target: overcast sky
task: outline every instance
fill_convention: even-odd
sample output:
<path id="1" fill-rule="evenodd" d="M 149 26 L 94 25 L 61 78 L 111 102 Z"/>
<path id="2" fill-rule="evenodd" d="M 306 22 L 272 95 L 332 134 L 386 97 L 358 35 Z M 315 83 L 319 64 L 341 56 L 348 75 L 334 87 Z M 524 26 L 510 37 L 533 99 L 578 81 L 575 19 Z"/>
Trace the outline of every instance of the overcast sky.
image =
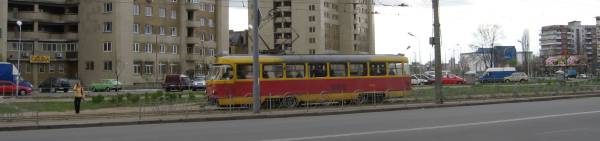
<path id="1" fill-rule="evenodd" d="M 467 46 L 473 43 L 473 34 L 479 25 L 486 24 L 496 24 L 502 27 L 504 36 L 499 43 L 503 45 L 515 45 L 520 52 L 521 46 L 517 41 L 521 39 L 524 29 L 530 30 L 531 49 L 535 54 L 539 54 L 539 35 L 542 26 L 562 24 L 577 20 L 586 25 L 596 25 L 595 17 L 600 15 L 600 0 L 441 0 L 441 9 L 440 7 L 442 30 L 442 51 L 444 60 L 450 59 L 453 53 L 457 57 L 462 53 L 474 51 Z M 420 62 L 427 62 L 432 56 L 433 49 L 428 43 L 428 39 L 432 34 L 432 12 L 430 0 L 376 0 L 378 4 L 394 4 L 407 3 L 411 7 L 394 7 L 378 5 L 375 9 L 379 14 L 375 14 L 376 53 L 381 54 L 403 53 L 412 58 L 420 55 Z M 231 0 L 230 17 L 230 29 L 237 30 L 248 29 L 247 11 L 242 4 L 242 0 Z M 419 39 L 409 36 L 407 32 L 415 34 Z M 407 46 L 413 46 L 407 51 Z"/>

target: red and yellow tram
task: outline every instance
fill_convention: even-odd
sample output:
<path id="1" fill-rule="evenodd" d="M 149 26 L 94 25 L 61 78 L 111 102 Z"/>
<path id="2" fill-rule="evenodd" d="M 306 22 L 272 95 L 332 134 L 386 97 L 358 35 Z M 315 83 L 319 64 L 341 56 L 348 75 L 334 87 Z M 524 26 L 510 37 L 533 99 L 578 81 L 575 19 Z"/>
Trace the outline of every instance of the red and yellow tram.
<path id="1" fill-rule="evenodd" d="M 261 102 L 275 103 L 293 106 L 303 103 L 330 101 L 349 102 L 349 101 L 360 102 L 382 101 L 386 98 L 406 96 L 411 89 L 410 78 L 408 70 L 408 57 L 394 55 L 292 55 L 288 56 L 260 56 L 260 68 Z M 210 102 L 219 106 L 236 105 L 252 105 L 252 73 L 252 56 L 226 56 L 218 58 L 209 73 L 207 84 L 207 94 Z"/>

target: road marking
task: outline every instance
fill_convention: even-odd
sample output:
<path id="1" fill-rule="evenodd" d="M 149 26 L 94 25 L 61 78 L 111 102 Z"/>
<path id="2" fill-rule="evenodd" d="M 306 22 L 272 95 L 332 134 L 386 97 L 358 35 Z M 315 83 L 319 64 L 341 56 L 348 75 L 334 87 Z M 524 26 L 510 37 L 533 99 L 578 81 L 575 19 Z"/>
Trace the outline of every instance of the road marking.
<path id="1" fill-rule="evenodd" d="M 588 112 L 584 112 L 570 113 L 550 115 L 538 116 L 533 117 L 517 118 L 512 119 L 500 120 L 481 122 L 466 123 L 460 124 L 446 125 L 438 126 L 424 127 L 404 129 L 384 130 L 373 131 L 363 132 L 359 132 L 339 134 L 326 135 L 318 136 L 312 136 L 293 138 L 284 138 L 278 139 L 262 140 L 265 141 L 291 141 L 310 140 L 330 138 L 334 138 L 352 136 L 370 135 L 377 134 L 395 133 L 415 131 L 430 130 L 448 128 L 464 127 L 471 126 L 485 125 L 503 123 L 513 122 L 520 121 L 533 120 L 551 118 L 570 116 L 584 115 L 589 114 L 595 114 L 600 113 L 600 111 L 590 111 Z"/>

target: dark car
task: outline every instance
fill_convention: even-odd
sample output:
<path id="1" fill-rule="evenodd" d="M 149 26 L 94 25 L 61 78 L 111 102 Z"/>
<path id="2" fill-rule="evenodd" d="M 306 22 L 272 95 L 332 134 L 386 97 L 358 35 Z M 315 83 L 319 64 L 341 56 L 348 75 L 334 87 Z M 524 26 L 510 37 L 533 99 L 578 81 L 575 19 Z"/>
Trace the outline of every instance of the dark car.
<path id="1" fill-rule="evenodd" d="M 68 79 L 52 77 L 45 80 L 40 84 L 39 83 L 38 87 L 41 91 L 42 92 L 55 92 L 59 91 L 68 92 L 72 87 L 72 86 Z"/>
<path id="2" fill-rule="evenodd" d="M 188 76 L 184 75 L 177 74 L 173 74 L 171 75 L 167 75 L 163 84 L 163 89 L 164 87 L 165 91 L 178 91 L 189 90 L 193 88 L 193 84 L 191 80 Z"/>
<path id="3" fill-rule="evenodd" d="M 205 90 L 206 86 L 206 82 L 205 78 L 207 77 L 204 76 L 196 76 L 192 82 L 193 83 L 192 86 L 192 90 L 195 91 L 201 90 Z"/>

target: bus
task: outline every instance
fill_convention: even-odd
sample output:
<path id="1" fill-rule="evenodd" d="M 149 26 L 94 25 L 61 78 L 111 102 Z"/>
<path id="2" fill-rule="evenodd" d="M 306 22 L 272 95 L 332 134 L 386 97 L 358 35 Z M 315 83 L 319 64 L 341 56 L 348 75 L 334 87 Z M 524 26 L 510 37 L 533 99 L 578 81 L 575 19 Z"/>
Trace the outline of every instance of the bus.
<path id="1" fill-rule="evenodd" d="M 387 98 L 402 97 L 407 95 L 411 89 L 410 77 L 407 57 L 395 55 L 287 55 L 285 56 L 260 56 L 259 60 L 260 66 L 260 86 L 261 104 L 274 104 L 292 107 L 308 103 L 317 103 L 327 101 L 358 103 L 380 102 Z M 217 58 L 216 63 L 210 67 L 206 89 L 207 96 L 210 103 L 218 106 L 245 105 L 251 105 L 253 101 L 252 94 L 253 81 L 252 56 L 225 56 Z"/>

